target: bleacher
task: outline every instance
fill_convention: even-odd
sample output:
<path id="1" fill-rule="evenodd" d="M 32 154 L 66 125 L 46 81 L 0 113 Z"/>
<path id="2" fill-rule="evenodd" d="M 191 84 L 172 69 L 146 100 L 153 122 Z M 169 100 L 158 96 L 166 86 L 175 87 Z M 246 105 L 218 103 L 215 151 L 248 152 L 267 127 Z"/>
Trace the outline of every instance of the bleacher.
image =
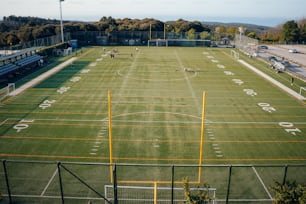
<path id="1" fill-rule="evenodd" d="M 21 67 L 29 65 L 37 62 L 41 59 L 42 59 L 42 57 L 38 55 L 34 54 L 34 55 L 29 56 L 25 58 L 19 60 L 15 62 L 16 65 Z"/>
<path id="2" fill-rule="evenodd" d="M 26 67 L 34 65 L 34 64 L 39 62 L 43 57 L 39 55 L 35 54 L 34 55 L 32 50 L 28 50 L 19 53 L 15 53 L 15 54 L 3 57 L 1 57 L 0 62 L 1 60 L 0 67 L 0 76 L 2 76 L 15 71 Z"/>
<path id="3" fill-rule="evenodd" d="M 19 68 L 18 67 L 18 66 L 14 64 L 10 63 L 8 64 L 7 64 L 0 66 L 0 76 L 4 75 L 13 71 Z"/>

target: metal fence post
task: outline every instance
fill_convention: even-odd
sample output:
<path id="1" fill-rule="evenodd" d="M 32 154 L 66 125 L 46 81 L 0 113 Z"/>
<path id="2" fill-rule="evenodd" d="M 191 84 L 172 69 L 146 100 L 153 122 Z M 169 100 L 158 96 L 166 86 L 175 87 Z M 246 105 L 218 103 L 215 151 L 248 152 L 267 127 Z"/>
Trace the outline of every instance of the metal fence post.
<path id="1" fill-rule="evenodd" d="M 61 162 L 58 162 L 57 165 L 59 178 L 60 188 L 61 194 L 61 198 L 62 204 L 64 204 L 64 197 L 63 188 L 62 181 L 61 172 L 60 165 L 61 167 Z"/>
<path id="2" fill-rule="evenodd" d="M 9 203 L 11 204 L 12 202 L 12 200 L 10 188 L 8 176 L 6 165 L 6 160 L 3 160 L 3 164 L 4 172 L 6 183 L 9 200 Z"/>
<path id="3" fill-rule="evenodd" d="M 171 181 L 171 203 L 174 204 L 174 165 L 172 165 Z"/>
<path id="4" fill-rule="evenodd" d="M 116 167 L 116 163 L 113 167 L 113 182 L 114 196 L 114 204 L 118 204 L 117 189 L 117 177 L 116 172 L 117 174 Z"/>
<path id="5" fill-rule="evenodd" d="M 228 204 L 229 200 L 230 189 L 231 181 L 232 168 L 232 164 L 229 168 L 229 175 L 228 180 L 227 191 L 226 200 L 226 204 Z"/>
<path id="6" fill-rule="evenodd" d="M 284 169 L 284 172 L 283 183 L 281 184 L 285 185 L 286 181 L 287 173 L 288 169 L 288 165 L 286 165 Z"/>

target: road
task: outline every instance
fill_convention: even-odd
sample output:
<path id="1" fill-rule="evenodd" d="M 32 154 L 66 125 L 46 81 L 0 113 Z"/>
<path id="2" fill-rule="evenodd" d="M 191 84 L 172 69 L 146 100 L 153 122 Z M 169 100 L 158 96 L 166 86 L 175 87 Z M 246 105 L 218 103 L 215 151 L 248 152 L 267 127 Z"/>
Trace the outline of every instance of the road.
<path id="1" fill-rule="evenodd" d="M 293 66 L 288 67 L 289 70 L 301 76 L 306 79 L 306 45 L 269 45 L 267 50 L 263 50 L 258 54 L 262 57 L 266 58 L 269 56 L 275 56 L 279 58 L 279 59 L 283 59 L 290 62 Z M 297 53 L 288 53 L 289 49 L 295 49 L 299 52 Z"/>

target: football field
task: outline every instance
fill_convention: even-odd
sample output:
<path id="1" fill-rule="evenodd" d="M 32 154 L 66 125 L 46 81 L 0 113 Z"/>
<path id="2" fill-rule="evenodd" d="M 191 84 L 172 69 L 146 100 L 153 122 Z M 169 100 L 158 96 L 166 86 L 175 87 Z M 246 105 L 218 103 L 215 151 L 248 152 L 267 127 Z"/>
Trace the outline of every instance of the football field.
<path id="1" fill-rule="evenodd" d="M 289 164 L 298 165 L 306 163 L 306 110 L 305 101 L 298 100 L 244 66 L 232 57 L 229 49 L 216 48 L 148 47 L 119 47 L 114 50 L 117 52 L 112 60 L 109 55 L 114 48 L 93 47 L 84 50 L 75 61 L 53 75 L 14 97 L 10 97 L 0 105 L 0 159 L 12 160 L 82 162 L 91 162 L 125 164 L 184 165 L 240 165 L 268 165 Z M 138 181 L 137 174 L 143 170 L 127 166 L 118 181 L 132 183 Z M 171 179 L 169 177 L 163 178 L 161 169 L 150 168 L 147 175 L 149 179 L 140 178 L 144 182 L 162 178 L 159 182 Z M 49 182 L 56 170 L 45 167 L 48 175 L 44 183 Z M 196 173 L 192 173 L 191 180 L 198 181 L 203 174 L 195 168 Z M 248 178 L 248 174 L 259 177 L 255 169 L 241 173 Z M 305 170 L 294 178 L 305 183 Z M 262 68 L 266 65 L 255 59 L 246 59 Z M 273 170 L 264 176 L 269 179 Z M 40 192 L 48 189 L 45 183 Z M 216 169 L 215 173 L 224 174 Z M 182 169 L 182 175 L 187 171 Z"/>

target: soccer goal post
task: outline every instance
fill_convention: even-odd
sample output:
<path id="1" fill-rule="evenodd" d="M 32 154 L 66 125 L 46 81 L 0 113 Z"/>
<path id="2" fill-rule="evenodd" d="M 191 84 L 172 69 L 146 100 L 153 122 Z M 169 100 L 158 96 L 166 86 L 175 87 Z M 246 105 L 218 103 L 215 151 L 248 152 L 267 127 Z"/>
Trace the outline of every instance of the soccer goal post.
<path id="1" fill-rule="evenodd" d="M 156 39 L 152 40 L 148 40 L 148 47 L 152 46 L 161 47 L 168 47 L 168 40 L 162 39 Z"/>
<path id="2" fill-rule="evenodd" d="M 1 89 L 0 90 L 0 103 L 8 97 L 10 93 L 14 91 L 15 89 L 15 83 L 9 83 L 7 86 Z"/>
<path id="3" fill-rule="evenodd" d="M 172 187 L 162 187 L 155 185 L 153 186 L 117 186 L 117 194 L 118 200 L 132 203 L 144 203 L 148 202 L 153 203 L 171 203 L 171 197 Z M 216 197 L 216 188 L 190 188 L 190 192 L 196 192 L 203 191 L 207 192 L 210 199 L 209 204 L 217 204 Z M 184 193 L 184 188 L 173 188 L 174 195 L 174 201 L 177 202 L 182 203 L 186 201 Z M 113 185 L 105 185 L 104 187 L 106 199 L 110 200 L 114 200 L 114 194 Z"/>
<path id="4" fill-rule="evenodd" d="M 306 93 L 306 87 L 300 87 L 300 92 L 299 92 L 301 96 L 305 96 L 304 97 L 306 96 L 305 91 Z"/>
<path id="5" fill-rule="evenodd" d="M 231 55 L 234 59 L 239 60 L 239 53 L 237 51 L 233 50 L 231 50 Z"/>

